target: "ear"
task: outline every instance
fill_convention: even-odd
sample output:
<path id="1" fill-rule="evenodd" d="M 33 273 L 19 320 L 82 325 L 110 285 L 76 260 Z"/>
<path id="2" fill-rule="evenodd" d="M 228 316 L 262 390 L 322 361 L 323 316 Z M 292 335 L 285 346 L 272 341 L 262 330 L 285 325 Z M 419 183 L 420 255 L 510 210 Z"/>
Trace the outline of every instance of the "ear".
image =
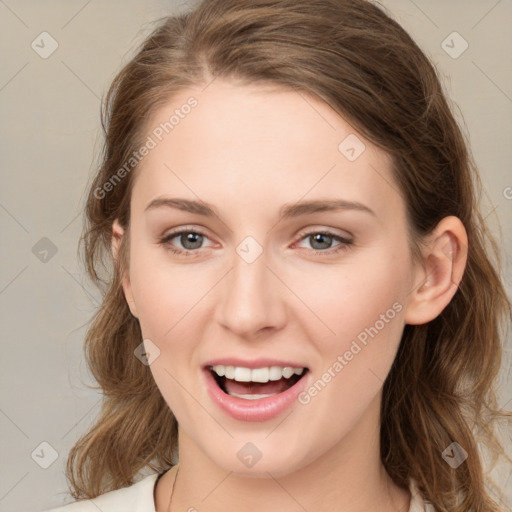
<path id="1" fill-rule="evenodd" d="M 454 216 L 449 216 L 440 221 L 433 233 L 427 238 L 425 247 L 422 251 L 424 261 L 416 265 L 414 276 L 415 286 L 410 295 L 405 314 L 405 323 L 413 325 L 425 324 L 438 316 L 449 303 L 455 294 L 462 279 L 467 262 L 468 242 L 466 230 L 460 219 Z"/>
<path id="2" fill-rule="evenodd" d="M 113 256 L 116 261 L 118 261 L 121 242 L 124 235 L 124 230 L 117 219 L 113 222 L 112 229 L 111 247 Z M 129 271 L 126 268 L 123 272 L 122 283 L 123 291 L 131 312 L 134 317 L 138 318 L 135 302 L 133 297 L 129 275 Z"/>

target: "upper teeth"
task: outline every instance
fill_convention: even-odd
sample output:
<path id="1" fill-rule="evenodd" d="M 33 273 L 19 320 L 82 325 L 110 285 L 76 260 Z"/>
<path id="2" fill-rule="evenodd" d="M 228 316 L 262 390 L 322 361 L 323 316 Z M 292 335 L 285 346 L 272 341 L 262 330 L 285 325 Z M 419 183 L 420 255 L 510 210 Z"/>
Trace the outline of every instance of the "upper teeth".
<path id="1" fill-rule="evenodd" d="M 241 382 L 256 382 L 265 383 L 269 381 L 276 381 L 282 378 L 290 378 L 293 374 L 302 375 L 304 368 L 281 367 L 275 366 L 251 369 L 243 367 L 239 367 L 220 365 L 216 365 L 211 368 L 219 376 L 225 376 L 226 378 Z"/>

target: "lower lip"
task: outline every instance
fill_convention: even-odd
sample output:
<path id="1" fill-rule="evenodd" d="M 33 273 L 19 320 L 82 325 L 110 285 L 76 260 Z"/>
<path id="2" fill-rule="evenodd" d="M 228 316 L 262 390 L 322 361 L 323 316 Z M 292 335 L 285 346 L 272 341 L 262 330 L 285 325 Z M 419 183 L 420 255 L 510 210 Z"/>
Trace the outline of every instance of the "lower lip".
<path id="1" fill-rule="evenodd" d="M 204 369 L 208 391 L 213 400 L 220 408 L 220 409 L 233 418 L 240 421 L 263 422 L 275 418 L 289 408 L 306 386 L 306 381 L 309 375 L 305 375 L 291 387 L 284 391 L 269 397 L 252 400 L 247 400 L 232 396 L 223 392 L 217 384 L 214 377 L 208 369 Z"/>

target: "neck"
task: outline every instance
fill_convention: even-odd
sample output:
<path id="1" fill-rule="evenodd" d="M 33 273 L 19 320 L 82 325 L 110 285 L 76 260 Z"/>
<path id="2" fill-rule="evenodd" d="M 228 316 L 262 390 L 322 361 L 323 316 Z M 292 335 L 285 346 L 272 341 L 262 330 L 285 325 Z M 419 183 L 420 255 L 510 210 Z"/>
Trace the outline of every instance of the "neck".
<path id="1" fill-rule="evenodd" d="M 359 512 L 367 512 L 378 508 L 379 512 L 404 512 L 408 510 L 410 497 L 408 492 L 396 486 L 384 469 L 380 461 L 379 422 L 380 401 L 376 400 L 361 419 L 339 443 L 304 466 L 283 476 L 276 477 L 269 472 L 267 477 L 256 478 L 238 475 L 217 465 L 182 431 L 179 435 L 179 476 L 173 493 L 171 510 L 197 510 L 203 512 L 222 512 L 239 510 L 242 503 L 244 511 L 293 512 L 300 510 Z M 176 471 L 175 467 L 160 479 L 156 491 L 156 511 L 166 512 Z"/>

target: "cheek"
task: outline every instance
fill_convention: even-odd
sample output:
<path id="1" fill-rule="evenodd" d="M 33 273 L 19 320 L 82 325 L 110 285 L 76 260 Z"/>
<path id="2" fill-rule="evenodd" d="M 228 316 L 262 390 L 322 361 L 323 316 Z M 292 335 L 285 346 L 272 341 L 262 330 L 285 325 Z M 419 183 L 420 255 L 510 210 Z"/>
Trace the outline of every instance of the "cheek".
<path id="1" fill-rule="evenodd" d="M 132 291 L 143 335 L 156 340 L 170 340 L 182 325 L 187 325 L 187 329 L 198 325 L 190 322 L 191 318 L 196 317 L 202 300 L 218 279 L 215 272 L 199 265 L 175 263 L 162 248 L 140 247 L 132 251 L 130 266 L 130 278 Z"/>
<path id="2" fill-rule="evenodd" d="M 197 412 L 194 408 L 194 403 L 190 402 L 179 383 L 188 382 L 187 389 L 192 391 L 197 383 L 189 381 L 198 364 L 196 349 L 205 323 L 200 320 L 206 316 L 203 308 L 208 306 L 204 296 L 212 286 L 209 282 L 207 272 L 199 272 L 197 266 L 177 264 L 161 249 L 139 247 L 133 251 L 130 263 L 130 276 L 133 296 L 135 301 L 143 338 L 151 340 L 160 350 L 161 357 L 157 357 L 150 366 L 153 377 L 166 401 L 177 416 L 184 419 L 194 416 Z"/>
<path id="3" fill-rule="evenodd" d="M 376 325 L 380 340 L 391 334 L 395 338 L 399 336 L 401 325 L 400 318 L 393 306 L 399 299 L 404 286 L 399 276 L 408 274 L 404 271 L 407 265 L 405 250 L 394 250 L 391 244 L 373 249 L 365 249 L 354 255 L 349 255 L 339 264 L 321 264 L 308 263 L 306 267 L 286 265 L 276 270 L 285 283 L 289 283 L 294 295 L 288 290 L 278 290 L 283 284 L 276 283 L 275 293 L 290 306 L 291 317 L 299 321 L 310 340 L 321 340 L 322 352 L 342 352 L 348 348 L 353 340 L 358 338 L 364 342 L 366 330 Z M 191 318 L 200 319 L 200 311 L 209 301 L 207 296 L 225 272 L 224 268 L 215 267 L 203 261 L 197 264 L 179 263 L 162 249 L 140 243 L 132 248 L 130 271 L 132 290 L 143 334 L 147 337 L 161 340 L 175 338 L 175 334 L 186 324 L 188 330 L 200 329 L 200 322 L 190 322 Z M 392 314 L 394 318 L 381 329 L 381 314 L 385 314 L 387 320 Z"/>
<path id="4" fill-rule="evenodd" d="M 364 342 L 366 330 L 376 326 L 379 339 L 389 338 L 393 340 L 400 336 L 402 325 L 400 312 L 404 307 L 400 304 L 404 285 L 401 275 L 406 275 L 405 268 L 406 262 L 398 259 L 403 257 L 393 252 L 377 251 L 369 252 L 363 257 L 354 258 L 339 266 L 316 268 L 309 272 L 303 272 L 295 276 L 294 290 L 309 311 L 305 311 L 302 317 L 303 327 L 310 333 L 310 339 L 321 339 L 324 351 L 340 353 L 347 350 L 353 340 L 359 338 Z"/>
<path id="5" fill-rule="evenodd" d="M 316 370 L 315 378 L 298 401 L 306 405 L 311 404 L 315 411 L 312 428 L 324 428 L 322 418 L 328 417 L 333 408 L 343 412 L 343 421 L 329 426 L 325 434 L 337 438 L 351 429 L 381 389 L 396 356 L 404 326 L 402 296 L 403 285 L 396 269 L 406 270 L 392 254 L 386 256 L 382 254 L 361 266 L 355 264 L 321 279 L 318 273 L 315 279 L 308 276 L 309 293 L 304 299 L 330 329 L 324 328 L 311 313 L 301 325 L 315 345 L 317 358 L 313 363 Z M 319 337 L 318 332 L 327 333 Z"/>

